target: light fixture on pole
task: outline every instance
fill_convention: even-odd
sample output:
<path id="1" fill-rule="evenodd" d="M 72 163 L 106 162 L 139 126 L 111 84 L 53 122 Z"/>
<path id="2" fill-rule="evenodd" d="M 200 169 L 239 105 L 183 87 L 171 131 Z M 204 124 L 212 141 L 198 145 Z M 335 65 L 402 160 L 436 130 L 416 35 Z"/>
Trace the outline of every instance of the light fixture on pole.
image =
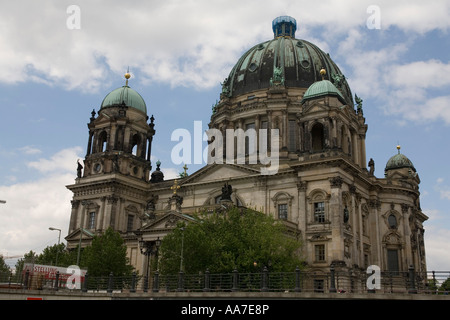
<path id="1" fill-rule="evenodd" d="M 180 261 L 180 272 L 184 271 L 183 270 L 183 266 L 184 252 L 184 232 L 185 228 L 183 227 L 181 228 L 182 234 L 181 248 Z"/>
<path id="2" fill-rule="evenodd" d="M 148 288 L 148 284 L 150 276 L 150 259 L 151 255 L 155 254 L 157 256 L 161 242 L 161 241 L 158 236 L 157 240 L 151 241 L 139 240 L 139 247 L 142 254 L 147 257 L 146 268 L 146 272 L 144 280 L 144 292 L 146 292 Z"/>
<path id="3" fill-rule="evenodd" d="M 57 267 L 58 263 L 58 257 L 59 249 L 60 241 L 61 233 L 61 229 L 56 228 L 52 227 L 49 227 L 49 230 L 54 231 L 59 231 L 58 241 L 58 245 L 56 253 L 56 262 L 55 264 Z"/>

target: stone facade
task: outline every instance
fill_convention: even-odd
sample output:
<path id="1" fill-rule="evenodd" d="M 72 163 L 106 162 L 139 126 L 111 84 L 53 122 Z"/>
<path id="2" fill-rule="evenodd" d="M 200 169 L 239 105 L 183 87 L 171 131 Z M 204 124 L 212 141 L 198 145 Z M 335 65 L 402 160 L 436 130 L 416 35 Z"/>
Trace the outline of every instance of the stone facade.
<path id="1" fill-rule="evenodd" d="M 236 206 L 256 209 L 283 221 L 292 233 L 302 240 L 305 260 L 310 269 L 327 273 L 331 264 L 343 271 L 365 270 L 369 265 L 378 265 L 381 270 L 404 271 L 411 265 L 418 271 L 426 271 L 423 224 L 428 218 L 420 209 L 419 177 L 411 162 L 404 156 L 405 161 L 391 161 L 386 167 L 384 178 L 374 177 L 373 160 L 367 161 L 365 141 L 368 128 L 362 110 L 362 101 L 358 99 L 356 108 L 352 101 L 348 101 L 349 89 L 344 77 L 336 67 L 316 70 L 317 79 L 307 86 L 287 86 L 294 81 L 284 68 L 274 68 L 274 78 L 265 86 L 251 85 L 252 90 L 233 94 L 231 78 L 236 75 L 237 66 L 224 83 L 220 101 L 214 106 L 209 127 L 223 133 L 224 156 L 227 148 L 235 148 L 225 139 L 227 129 L 254 129 L 257 134 L 256 151 L 260 153 L 259 129 L 266 129 L 269 136 L 278 131 L 278 167 L 275 174 L 261 175 L 262 164 L 251 163 L 247 150 L 244 163 L 238 162 L 211 163 L 196 172 L 176 180 L 164 180 L 159 164 L 150 177 L 151 142 L 155 133 L 153 116 L 149 124 L 147 115 L 130 105 L 101 108 L 97 118 L 93 116 L 90 123 L 88 149 L 84 164 L 84 171 L 69 188 L 73 192 L 72 211 L 67 239 L 69 248 L 88 244 L 93 234 L 100 233 L 110 226 L 121 233 L 126 241 L 130 260 L 139 272 L 146 272 L 146 258 L 141 252 L 139 241 L 153 244 L 171 231 L 179 220 L 192 221 L 190 214 L 204 209 L 212 210 L 221 208 L 222 187 L 227 184 L 233 187 L 230 202 Z M 254 66 L 252 72 L 257 72 L 258 64 L 253 55 Z M 297 63 L 305 68 L 305 56 Z M 292 44 L 292 35 L 286 36 Z"/>

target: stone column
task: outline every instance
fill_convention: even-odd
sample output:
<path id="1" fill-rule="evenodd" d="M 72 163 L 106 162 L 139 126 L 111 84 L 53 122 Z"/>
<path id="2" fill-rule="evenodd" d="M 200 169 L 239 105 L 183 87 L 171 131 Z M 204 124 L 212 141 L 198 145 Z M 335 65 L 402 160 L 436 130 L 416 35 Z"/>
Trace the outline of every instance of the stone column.
<path id="1" fill-rule="evenodd" d="M 360 135 L 360 149 L 361 159 L 360 164 L 361 162 L 361 167 L 362 169 L 366 169 L 367 167 L 366 152 L 365 139 L 365 135 Z"/>
<path id="2" fill-rule="evenodd" d="M 352 142 L 353 158 L 354 162 L 358 165 L 360 165 L 360 158 L 359 153 L 360 155 L 360 150 L 358 140 L 358 135 L 355 133 L 353 133 L 352 136 Z"/>
<path id="3" fill-rule="evenodd" d="M 307 186 L 307 182 L 303 181 L 302 182 L 299 177 L 298 183 L 297 181 L 298 197 L 298 204 L 297 221 L 293 221 L 298 223 L 298 228 L 303 231 L 302 233 L 303 241 L 306 241 L 306 237 L 307 217 L 307 203 L 306 196 Z"/>
<path id="4" fill-rule="evenodd" d="M 372 264 L 376 265 L 382 268 L 383 264 L 382 254 L 383 250 L 382 245 L 382 235 L 380 234 L 379 217 L 379 211 L 381 208 L 381 202 L 377 199 L 371 199 L 369 202 L 369 208 L 370 212 L 369 215 L 368 228 L 371 232 L 370 237 L 371 235 L 372 251 L 372 257 L 373 261 Z"/>
<path id="5" fill-rule="evenodd" d="M 108 133 L 108 148 L 107 146 L 108 151 L 110 151 L 115 150 L 117 133 L 117 125 L 114 123 L 113 123 Z"/>
<path id="6" fill-rule="evenodd" d="M 344 255 L 343 222 L 342 215 L 343 209 L 341 203 L 342 196 L 342 192 L 341 188 L 343 183 L 343 179 L 338 176 L 330 179 L 331 195 L 329 203 L 329 212 L 328 214 L 331 222 L 332 240 L 329 250 L 328 254 L 332 261 L 338 260 L 339 261 L 344 261 Z"/>
<path id="7" fill-rule="evenodd" d="M 99 228 L 102 230 L 106 230 L 108 226 L 106 225 L 105 224 L 106 219 L 105 218 L 105 209 L 106 205 L 105 204 L 107 197 L 101 197 L 100 199 L 101 203 L 99 211 Z"/>
<path id="8" fill-rule="evenodd" d="M 73 200 L 71 201 L 72 207 L 70 220 L 69 229 L 69 234 L 76 229 L 77 225 L 77 220 L 79 220 L 79 217 L 78 217 L 80 214 L 79 207 L 80 201 L 78 200 Z"/>
<path id="9" fill-rule="evenodd" d="M 411 240 L 411 234 L 409 226 L 409 217 L 411 214 L 410 207 L 406 204 L 401 204 L 402 216 L 401 222 L 403 225 L 403 234 L 405 242 L 405 251 L 404 249 L 405 254 L 406 262 L 408 266 L 415 263 L 412 255 Z"/>
<path id="10" fill-rule="evenodd" d="M 288 129 L 288 123 L 287 112 L 288 111 L 284 110 L 282 112 L 282 119 L 281 124 L 280 133 L 282 136 L 282 149 L 283 151 L 287 151 L 287 147 Z"/>

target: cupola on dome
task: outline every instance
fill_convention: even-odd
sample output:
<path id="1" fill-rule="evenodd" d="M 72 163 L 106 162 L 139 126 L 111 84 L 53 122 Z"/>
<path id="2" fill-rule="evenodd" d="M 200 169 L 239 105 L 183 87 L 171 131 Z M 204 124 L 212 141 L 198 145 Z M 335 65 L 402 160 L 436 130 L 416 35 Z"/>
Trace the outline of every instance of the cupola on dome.
<path id="1" fill-rule="evenodd" d="M 345 104 L 345 99 L 342 94 L 335 86 L 335 85 L 328 80 L 324 80 L 316 82 L 315 83 L 311 85 L 305 93 L 303 99 L 303 101 L 320 97 L 327 96 L 334 96 L 340 100 L 341 102 Z"/>
<path id="2" fill-rule="evenodd" d="M 416 170 L 412 162 L 404 155 L 400 153 L 400 146 L 397 146 L 398 152 L 399 153 L 395 155 L 389 159 L 386 165 L 385 170 L 386 171 L 396 169 L 407 168 L 411 169 L 415 172 L 417 171 Z"/>
<path id="3" fill-rule="evenodd" d="M 110 107 L 125 106 L 133 108 L 138 110 L 146 114 L 147 114 L 147 110 L 145 101 L 139 93 L 128 86 L 128 80 L 130 76 L 128 72 L 125 76 L 126 80 L 126 84 L 120 88 L 114 90 L 107 95 L 103 100 L 101 105 L 101 109 Z"/>
<path id="4" fill-rule="evenodd" d="M 322 80 L 321 69 L 326 70 L 326 80 L 330 81 L 338 90 L 348 105 L 353 106 L 353 100 L 351 91 L 345 77 L 329 55 L 313 44 L 305 40 L 295 39 L 295 32 L 299 29 L 296 20 L 288 16 L 282 16 L 273 20 L 272 27 L 274 38 L 256 45 L 243 54 L 232 69 L 229 75 L 225 80 L 223 84 L 222 92 L 229 97 L 243 95 L 255 90 L 270 88 L 274 74 L 281 75 L 284 86 L 288 87 L 308 88 L 314 83 Z"/>

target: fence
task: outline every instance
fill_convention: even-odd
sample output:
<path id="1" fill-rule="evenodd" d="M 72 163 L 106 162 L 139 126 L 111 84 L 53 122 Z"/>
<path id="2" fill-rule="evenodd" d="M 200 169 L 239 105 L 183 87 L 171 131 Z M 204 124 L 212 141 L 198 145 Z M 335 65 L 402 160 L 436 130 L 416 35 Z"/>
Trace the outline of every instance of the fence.
<path id="1" fill-rule="evenodd" d="M 443 286 L 444 282 L 450 278 L 450 271 L 435 271 L 420 273 L 410 269 L 406 272 L 381 272 L 377 289 L 371 290 L 368 286 L 369 275 L 364 271 L 343 271 L 330 268 L 328 272 L 321 272 L 303 271 L 297 268 L 294 272 L 269 272 L 266 268 L 262 271 L 257 273 L 240 273 L 236 270 L 230 273 L 213 274 L 208 271 L 197 274 L 185 274 L 181 271 L 177 274 L 166 275 L 155 272 L 151 278 L 144 277 L 136 274 L 124 277 L 120 277 L 112 275 L 101 277 L 92 277 L 87 273 L 81 280 L 77 289 L 83 292 L 175 292 L 262 292 L 266 291 L 279 292 L 307 292 L 370 293 L 379 292 L 383 293 L 428 294 L 449 294 L 448 286 Z M 16 275 L 9 273 L 0 273 L 0 288 L 18 289 L 69 290 L 65 279 L 61 280 L 57 275 L 55 279 L 40 279 L 38 275 L 33 275 L 28 273 Z"/>

